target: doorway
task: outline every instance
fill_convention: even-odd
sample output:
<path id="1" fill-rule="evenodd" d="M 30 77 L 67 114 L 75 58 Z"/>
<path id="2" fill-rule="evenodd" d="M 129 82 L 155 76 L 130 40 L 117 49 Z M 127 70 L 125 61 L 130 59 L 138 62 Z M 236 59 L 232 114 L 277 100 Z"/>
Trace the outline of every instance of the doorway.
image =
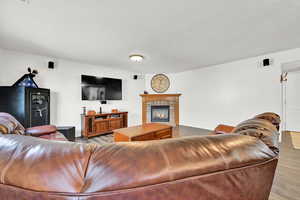
<path id="1" fill-rule="evenodd" d="M 282 65 L 282 119 L 282 131 L 300 132 L 300 61 L 290 63 L 286 63 Z"/>

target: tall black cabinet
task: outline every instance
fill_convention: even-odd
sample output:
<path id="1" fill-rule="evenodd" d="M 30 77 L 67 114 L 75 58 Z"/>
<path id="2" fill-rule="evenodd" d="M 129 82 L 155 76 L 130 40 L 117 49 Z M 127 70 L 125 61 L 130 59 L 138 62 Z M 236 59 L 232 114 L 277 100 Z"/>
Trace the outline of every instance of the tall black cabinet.
<path id="1" fill-rule="evenodd" d="M 0 112 L 6 112 L 12 115 L 26 128 L 35 126 L 46 125 L 50 124 L 50 90 L 48 89 L 37 88 L 15 87 L 0 87 Z"/>

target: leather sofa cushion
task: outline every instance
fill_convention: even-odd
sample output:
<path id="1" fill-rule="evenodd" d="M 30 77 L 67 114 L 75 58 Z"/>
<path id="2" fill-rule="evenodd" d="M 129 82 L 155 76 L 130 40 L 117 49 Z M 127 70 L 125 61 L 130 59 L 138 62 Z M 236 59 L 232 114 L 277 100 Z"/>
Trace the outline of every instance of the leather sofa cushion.
<path id="1" fill-rule="evenodd" d="M 15 134 L 24 135 L 25 133 L 25 128 L 11 115 L 7 113 L 0 112 L 0 133 L 5 134 Z"/>
<path id="2" fill-rule="evenodd" d="M 238 131 L 237 133 L 242 135 L 246 135 L 258 138 L 262 141 L 273 151 L 277 153 L 279 153 L 279 149 L 278 136 L 274 137 L 274 134 L 272 132 L 258 129 L 245 129 L 247 130 Z"/>
<path id="3" fill-rule="evenodd" d="M 36 137 L 32 137 L 16 135 L 9 135 L 1 136 L 0 134 L 0 162 L 1 184 L 13 185 L 21 188 L 39 191 L 71 192 L 79 192 L 84 184 L 84 178 L 89 158 L 93 149 L 92 146 L 76 143 L 56 141 L 41 139 Z"/>
<path id="4" fill-rule="evenodd" d="M 226 125 L 222 124 L 218 125 L 214 130 L 214 133 L 217 134 L 224 134 L 231 133 L 235 127 L 233 126 Z"/>
<path id="5" fill-rule="evenodd" d="M 14 124 L 9 120 L 5 118 L 0 118 L 0 133 L 4 134 L 8 134 L 13 132 L 14 128 Z"/>
<path id="6" fill-rule="evenodd" d="M 91 156 L 89 165 L 86 175 L 86 183 L 83 189 L 84 192 L 112 191 L 150 185 L 177 180 L 198 175 L 202 175 L 246 166 L 250 164 L 256 164 L 276 157 L 276 154 L 269 149 L 266 145 L 255 137 L 233 134 L 220 135 L 200 136 L 173 139 L 145 142 L 118 143 L 113 145 L 99 146 Z"/>
<path id="7" fill-rule="evenodd" d="M 53 132 L 55 133 L 47 134 L 40 136 L 38 137 L 41 138 L 51 140 L 64 141 L 68 141 L 67 139 L 62 133 L 58 132 Z"/>
<path id="8" fill-rule="evenodd" d="M 275 113 L 269 112 L 265 112 L 267 113 L 263 113 L 255 116 L 254 119 L 264 119 L 272 123 L 277 129 L 279 131 L 281 121 L 280 116 Z"/>
<path id="9" fill-rule="evenodd" d="M 268 121 L 263 119 L 250 119 L 245 121 L 244 121 L 237 125 L 232 132 L 236 132 L 242 130 L 250 129 L 251 128 L 263 130 L 274 132 L 277 132 L 277 130 L 275 126 Z"/>
<path id="10" fill-rule="evenodd" d="M 279 134 L 276 127 L 270 122 L 268 120 L 260 119 L 251 119 L 243 122 L 237 125 L 232 132 L 238 134 L 247 135 L 258 138 L 262 141 L 271 149 L 276 153 L 280 152 L 279 151 L 279 144 L 278 142 Z"/>
<path id="11" fill-rule="evenodd" d="M 42 126 L 38 126 L 26 129 L 26 134 L 33 136 L 37 136 L 36 137 L 49 134 L 57 132 L 57 130 L 56 126 L 52 125 L 46 125 Z"/>

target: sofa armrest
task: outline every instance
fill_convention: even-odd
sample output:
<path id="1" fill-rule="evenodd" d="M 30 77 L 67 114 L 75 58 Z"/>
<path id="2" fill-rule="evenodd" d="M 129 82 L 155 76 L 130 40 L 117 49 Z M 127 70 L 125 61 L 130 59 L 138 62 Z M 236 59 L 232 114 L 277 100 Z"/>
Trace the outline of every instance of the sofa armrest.
<path id="1" fill-rule="evenodd" d="M 217 126 L 214 131 L 216 135 L 217 134 L 222 134 L 231 133 L 235 127 L 233 126 L 226 125 L 222 124 L 221 124 Z"/>
<path id="2" fill-rule="evenodd" d="M 28 135 L 34 136 L 35 137 L 39 137 L 39 136 L 51 134 L 56 132 L 57 130 L 56 126 L 52 125 L 46 125 L 44 126 L 38 126 L 26 129 L 26 132 L 24 132 Z"/>

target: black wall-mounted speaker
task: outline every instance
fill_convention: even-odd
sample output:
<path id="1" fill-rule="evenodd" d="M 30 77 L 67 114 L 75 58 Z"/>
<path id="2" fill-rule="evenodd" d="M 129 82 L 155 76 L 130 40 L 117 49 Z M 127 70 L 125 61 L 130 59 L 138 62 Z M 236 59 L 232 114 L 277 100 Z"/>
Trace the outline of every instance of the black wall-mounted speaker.
<path id="1" fill-rule="evenodd" d="M 270 59 L 266 58 L 268 59 L 264 59 L 263 62 L 263 66 L 269 66 L 270 64 Z"/>
<path id="2" fill-rule="evenodd" d="M 133 75 L 133 79 L 136 80 L 138 79 L 138 75 Z"/>
<path id="3" fill-rule="evenodd" d="M 54 62 L 53 61 L 49 61 L 48 64 L 48 68 L 50 69 L 54 69 Z"/>

